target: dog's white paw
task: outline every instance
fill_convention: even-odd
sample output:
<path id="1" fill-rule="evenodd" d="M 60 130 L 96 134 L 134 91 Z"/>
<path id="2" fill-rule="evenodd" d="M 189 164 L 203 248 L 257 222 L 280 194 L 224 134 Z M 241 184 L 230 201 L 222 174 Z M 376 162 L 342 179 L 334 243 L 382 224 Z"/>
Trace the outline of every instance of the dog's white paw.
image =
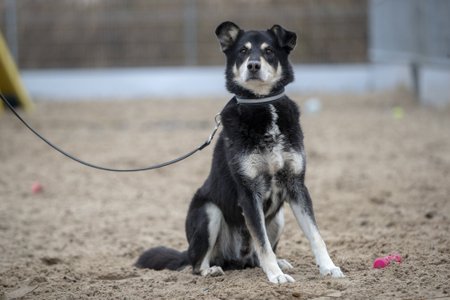
<path id="1" fill-rule="evenodd" d="M 280 269 L 284 271 L 285 270 L 293 269 L 293 267 L 287 260 L 283 259 L 277 259 L 277 263 L 280 268 Z"/>
<path id="2" fill-rule="evenodd" d="M 224 275 L 224 272 L 220 266 L 213 266 L 206 269 L 201 270 L 201 275 L 205 277 L 208 276 L 215 277 Z"/>
<path id="3" fill-rule="evenodd" d="M 269 281 L 276 284 L 281 284 L 291 282 L 295 282 L 295 281 L 291 276 L 282 273 L 282 274 L 269 277 Z"/>
<path id="4" fill-rule="evenodd" d="M 346 277 L 345 276 L 343 272 L 342 272 L 340 268 L 336 266 L 331 266 L 333 267 L 320 267 L 320 274 L 323 276 L 331 275 L 331 277 L 336 278 Z"/>

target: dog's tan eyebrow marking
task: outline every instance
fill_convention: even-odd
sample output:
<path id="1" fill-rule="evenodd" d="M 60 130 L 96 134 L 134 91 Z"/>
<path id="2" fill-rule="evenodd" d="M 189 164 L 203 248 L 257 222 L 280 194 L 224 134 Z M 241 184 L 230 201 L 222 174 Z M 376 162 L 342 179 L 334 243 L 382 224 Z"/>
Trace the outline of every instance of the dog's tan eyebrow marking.
<path id="1" fill-rule="evenodd" d="M 246 42 L 248 43 L 244 43 L 246 44 L 244 45 L 247 49 L 251 49 L 252 48 L 252 44 L 250 42 Z"/>
<path id="2" fill-rule="evenodd" d="M 260 45 L 261 50 L 263 50 L 268 47 L 270 46 L 268 44 L 264 42 L 265 43 L 262 43 L 261 47 Z"/>

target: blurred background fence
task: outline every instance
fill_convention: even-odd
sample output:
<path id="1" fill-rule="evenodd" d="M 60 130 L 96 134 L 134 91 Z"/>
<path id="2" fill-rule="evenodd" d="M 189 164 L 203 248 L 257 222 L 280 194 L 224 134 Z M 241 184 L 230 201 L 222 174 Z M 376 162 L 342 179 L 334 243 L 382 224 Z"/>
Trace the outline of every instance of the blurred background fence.
<path id="1" fill-rule="evenodd" d="M 205 66 L 223 66 L 224 60 L 214 34 L 216 26 L 226 20 L 231 20 L 245 29 L 266 29 L 277 23 L 299 34 L 298 45 L 291 58 L 298 80 L 288 87 L 296 92 L 313 91 L 361 91 L 387 89 L 403 86 L 409 89 L 425 102 L 450 103 L 450 0 L 183 0 L 0 0 L 0 28 L 33 96 L 60 98 L 69 95 L 77 99 L 84 97 L 78 91 L 91 92 L 90 97 L 109 96 L 119 81 L 122 89 L 130 97 L 143 96 L 198 95 L 203 91 L 206 96 L 223 89 L 223 73 Z M 191 67 L 166 70 L 152 67 L 180 67 Z M 177 91 L 173 91 L 174 77 L 178 80 Z M 92 69 L 102 70 L 95 74 Z M 78 74 L 74 69 L 83 69 Z M 48 69 L 60 71 L 50 73 Z"/>
<path id="2" fill-rule="evenodd" d="M 221 21 L 232 20 L 244 28 L 266 29 L 273 24 L 279 23 L 287 28 L 299 33 L 301 47 L 293 54 L 292 61 L 296 63 L 328 63 L 367 62 L 367 2 L 363 0 L 286 0 L 282 1 L 260 0 L 68 0 L 0 0 L 1 29 L 4 32 L 20 68 L 63 68 L 202 65 L 220 65 L 224 61 L 213 31 Z"/>

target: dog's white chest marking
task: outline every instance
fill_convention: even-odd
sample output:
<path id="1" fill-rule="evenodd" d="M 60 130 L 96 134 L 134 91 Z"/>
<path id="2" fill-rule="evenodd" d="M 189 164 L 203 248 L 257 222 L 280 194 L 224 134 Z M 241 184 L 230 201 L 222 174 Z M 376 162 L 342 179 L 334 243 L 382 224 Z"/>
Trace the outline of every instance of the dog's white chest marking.
<path id="1" fill-rule="evenodd" d="M 270 105 L 270 110 L 272 117 L 272 122 L 265 136 L 264 137 L 274 142 L 270 147 L 260 150 L 256 150 L 243 156 L 240 161 L 241 171 L 243 175 L 251 179 L 253 179 L 262 174 L 267 174 L 274 176 L 277 172 L 286 167 L 288 167 L 293 174 L 300 174 L 304 167 L 303 153 L 290 149 L 285 149 L 285 138 L 281 133 L 277 123 L 278 115 L 274 106 Z"/>

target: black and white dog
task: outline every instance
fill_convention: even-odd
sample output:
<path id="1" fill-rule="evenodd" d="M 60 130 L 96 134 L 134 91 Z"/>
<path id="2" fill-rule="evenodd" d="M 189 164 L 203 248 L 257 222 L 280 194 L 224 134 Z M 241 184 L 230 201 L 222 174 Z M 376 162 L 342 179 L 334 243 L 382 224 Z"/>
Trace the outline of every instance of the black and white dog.
<path id="1" fill-rule="evenodd" d="M 336 277 L 344 277 L 340 269 L 332 261 L 316 225 L 310 196 L 304 182 L 306 165 L 302 131 L 299 122 L 299 111 L 297 105 L 284 94 L 284 87 L 293 81 L 293 71 L 287 57 L 296 45 L 296 34 L 276 25 L 266 31 L 244 31 L 232 22 L 223 22 L 215 31 L 227 59 L 226 72 L 226 85 L 228 90 L 235 95 L 224 108 L 221 114 L 223 129 L 215 146 L 211 171 L 203 186 L 198 189 L 191 202 L 186 221 L 186 233 L 189 246 L 187 251 L 181 252 L 163 247 L 153 248 L 144 252 L 138 260 L 135 266 L 158 270 L 165 269 L 178 270 L 189 264 L 193 266 L 193 272 L 205 276 L 216 276 L 224 274 L 222 270 L 260 266 L 266 274 L 270 282 L 277 283 L 294 282 L 293 278 L 282 271 L 293 267 L 290 263 L 275 256 L 277 245 L 284 226 L 284 203 L 288 202 L 299 224 L 309 241 L 321 274 Z"/>

